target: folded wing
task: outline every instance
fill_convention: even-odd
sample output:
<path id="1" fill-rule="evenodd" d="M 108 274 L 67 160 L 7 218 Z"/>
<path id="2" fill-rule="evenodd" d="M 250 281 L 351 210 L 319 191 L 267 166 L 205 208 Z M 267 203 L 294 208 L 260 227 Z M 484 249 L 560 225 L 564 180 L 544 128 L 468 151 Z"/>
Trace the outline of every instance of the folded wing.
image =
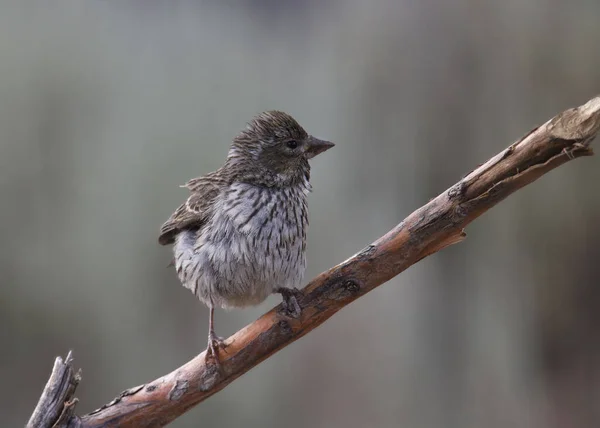
<path id="1" fill-rule="evenodd" d="M 174 243 L 176 235 L 183 230 L 190 229 L 201 229 L 211 214 L 211 209 L 214 201 L 221 191 L 227 185 L 227 181 L 219 171 L 215 171 L 202 177 L 196 178 L 189 181 L 182 187 L 186 187 L 192 192 L 186 202 L 179 207 L 162 226 L 158 240 L 161 245 L 166 245 Z"/>

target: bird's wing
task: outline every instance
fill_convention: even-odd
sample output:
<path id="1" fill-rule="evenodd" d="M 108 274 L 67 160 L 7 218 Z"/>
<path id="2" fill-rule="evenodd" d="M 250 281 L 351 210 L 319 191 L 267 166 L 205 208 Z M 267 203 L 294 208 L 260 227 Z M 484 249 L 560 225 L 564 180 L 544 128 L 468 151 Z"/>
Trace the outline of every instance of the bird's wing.
<path id="1" fill-rule="evenodd" d="M 161 227 L 160 234 L 158 241 L 162 245 L 173 244 L 175 237 L 180 231 L 187 229 L 197 229 L 202 227 L 210 214 L 210 209 L 214 200 L 226 185 L 226 179 L 216 171 L 202 177 L 196 178 L 189 181 L 181 187 L 186 187 L 192 192 L 186 202 L 179 207 Z"/>

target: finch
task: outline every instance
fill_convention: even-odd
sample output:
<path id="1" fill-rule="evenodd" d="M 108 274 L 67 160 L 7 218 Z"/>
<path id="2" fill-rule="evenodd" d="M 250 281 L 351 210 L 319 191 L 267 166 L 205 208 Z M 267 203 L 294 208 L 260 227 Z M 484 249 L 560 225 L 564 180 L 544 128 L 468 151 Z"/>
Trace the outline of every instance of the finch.
<path id="1" fill-rule="evenodd" d="M 190 190 L 190 195 L 162 226 L 158 240 L 161 245 L 173 244 L 174 264 L 180 282 L 209 308 L 209 323 L 207 359 L 212 355 L 219 364 L 217 348 L 222 346 L 222 340 L 214 333 L 214 307 L 239 308 L 260 304 L 272 293 L 282 293 L 285 309 L 295 317 L 301 312 L 296 297 L 306 267 L 306 238 L 308 223 L 307 196 L 311 189 L 309 160 L 334 146 L 331 142 L 318 139 L 310 135 L 289 115 L 280 111 L 268 111 L 258 115 L 233 139 L 225 164 L 215 171 L 189 181 L 183 186 Z"/>

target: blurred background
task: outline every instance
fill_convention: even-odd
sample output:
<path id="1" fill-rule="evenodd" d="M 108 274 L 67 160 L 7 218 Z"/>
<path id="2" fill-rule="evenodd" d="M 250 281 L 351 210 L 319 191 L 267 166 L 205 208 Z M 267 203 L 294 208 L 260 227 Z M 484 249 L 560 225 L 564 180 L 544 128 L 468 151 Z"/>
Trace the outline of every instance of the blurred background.
<path id="1" fill-rule="evenodd" d="M 336 142 L 336 148 L 313 161 L 307 280 L 360 250 L 475 167 L 558 112 L 583 103 L 600 92 L 600 3 L 591 0 L 421 1 L 304 0 L 188 1 L 41 1 L 3 0 L 0 4 L 0 341 L 0 414 L 2 427 L 23 426 L 36 404 L 55 357 L 72 349 L 84 378 L 78 390 L 80 415 L 101 406 L 125 389 L 164 375 L 205 348 L 208 312 L 178 281 L 169 264 L 170 249 L 157 245 L 158 228 L 188 194 L 177 185 L 220 167 L 232 138 L 252 116 L 268 108 L 288 111 L 311 133 Z M 243 427 L 585 427 L 600 426 L 600 226 L 599 159 L 587 158 L 567 164 L 509 198 L 467 228 L 469 239 L 425 260 L 348 307 L 311 334 L 271 358 L 172 424 L 178 428 L 205 426 Z M 216 313 L 217 333 L 228 337 L 280 301 L 275 296 L 257 308 Z"/>

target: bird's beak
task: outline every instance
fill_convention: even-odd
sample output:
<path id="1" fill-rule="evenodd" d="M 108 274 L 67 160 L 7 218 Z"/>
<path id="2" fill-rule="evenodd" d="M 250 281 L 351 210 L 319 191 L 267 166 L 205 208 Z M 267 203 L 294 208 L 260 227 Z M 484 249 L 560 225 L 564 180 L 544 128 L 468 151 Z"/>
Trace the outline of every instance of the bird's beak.
<path id="1" fill-rule="evenodd" d="M 334 143 L 327 141 L 318 139 L 312 136 L 308 136 L 307 142 L 306 157 L 309 159 L 313 158 L 319 154 L 333 147 L 334 147 Z"/>

